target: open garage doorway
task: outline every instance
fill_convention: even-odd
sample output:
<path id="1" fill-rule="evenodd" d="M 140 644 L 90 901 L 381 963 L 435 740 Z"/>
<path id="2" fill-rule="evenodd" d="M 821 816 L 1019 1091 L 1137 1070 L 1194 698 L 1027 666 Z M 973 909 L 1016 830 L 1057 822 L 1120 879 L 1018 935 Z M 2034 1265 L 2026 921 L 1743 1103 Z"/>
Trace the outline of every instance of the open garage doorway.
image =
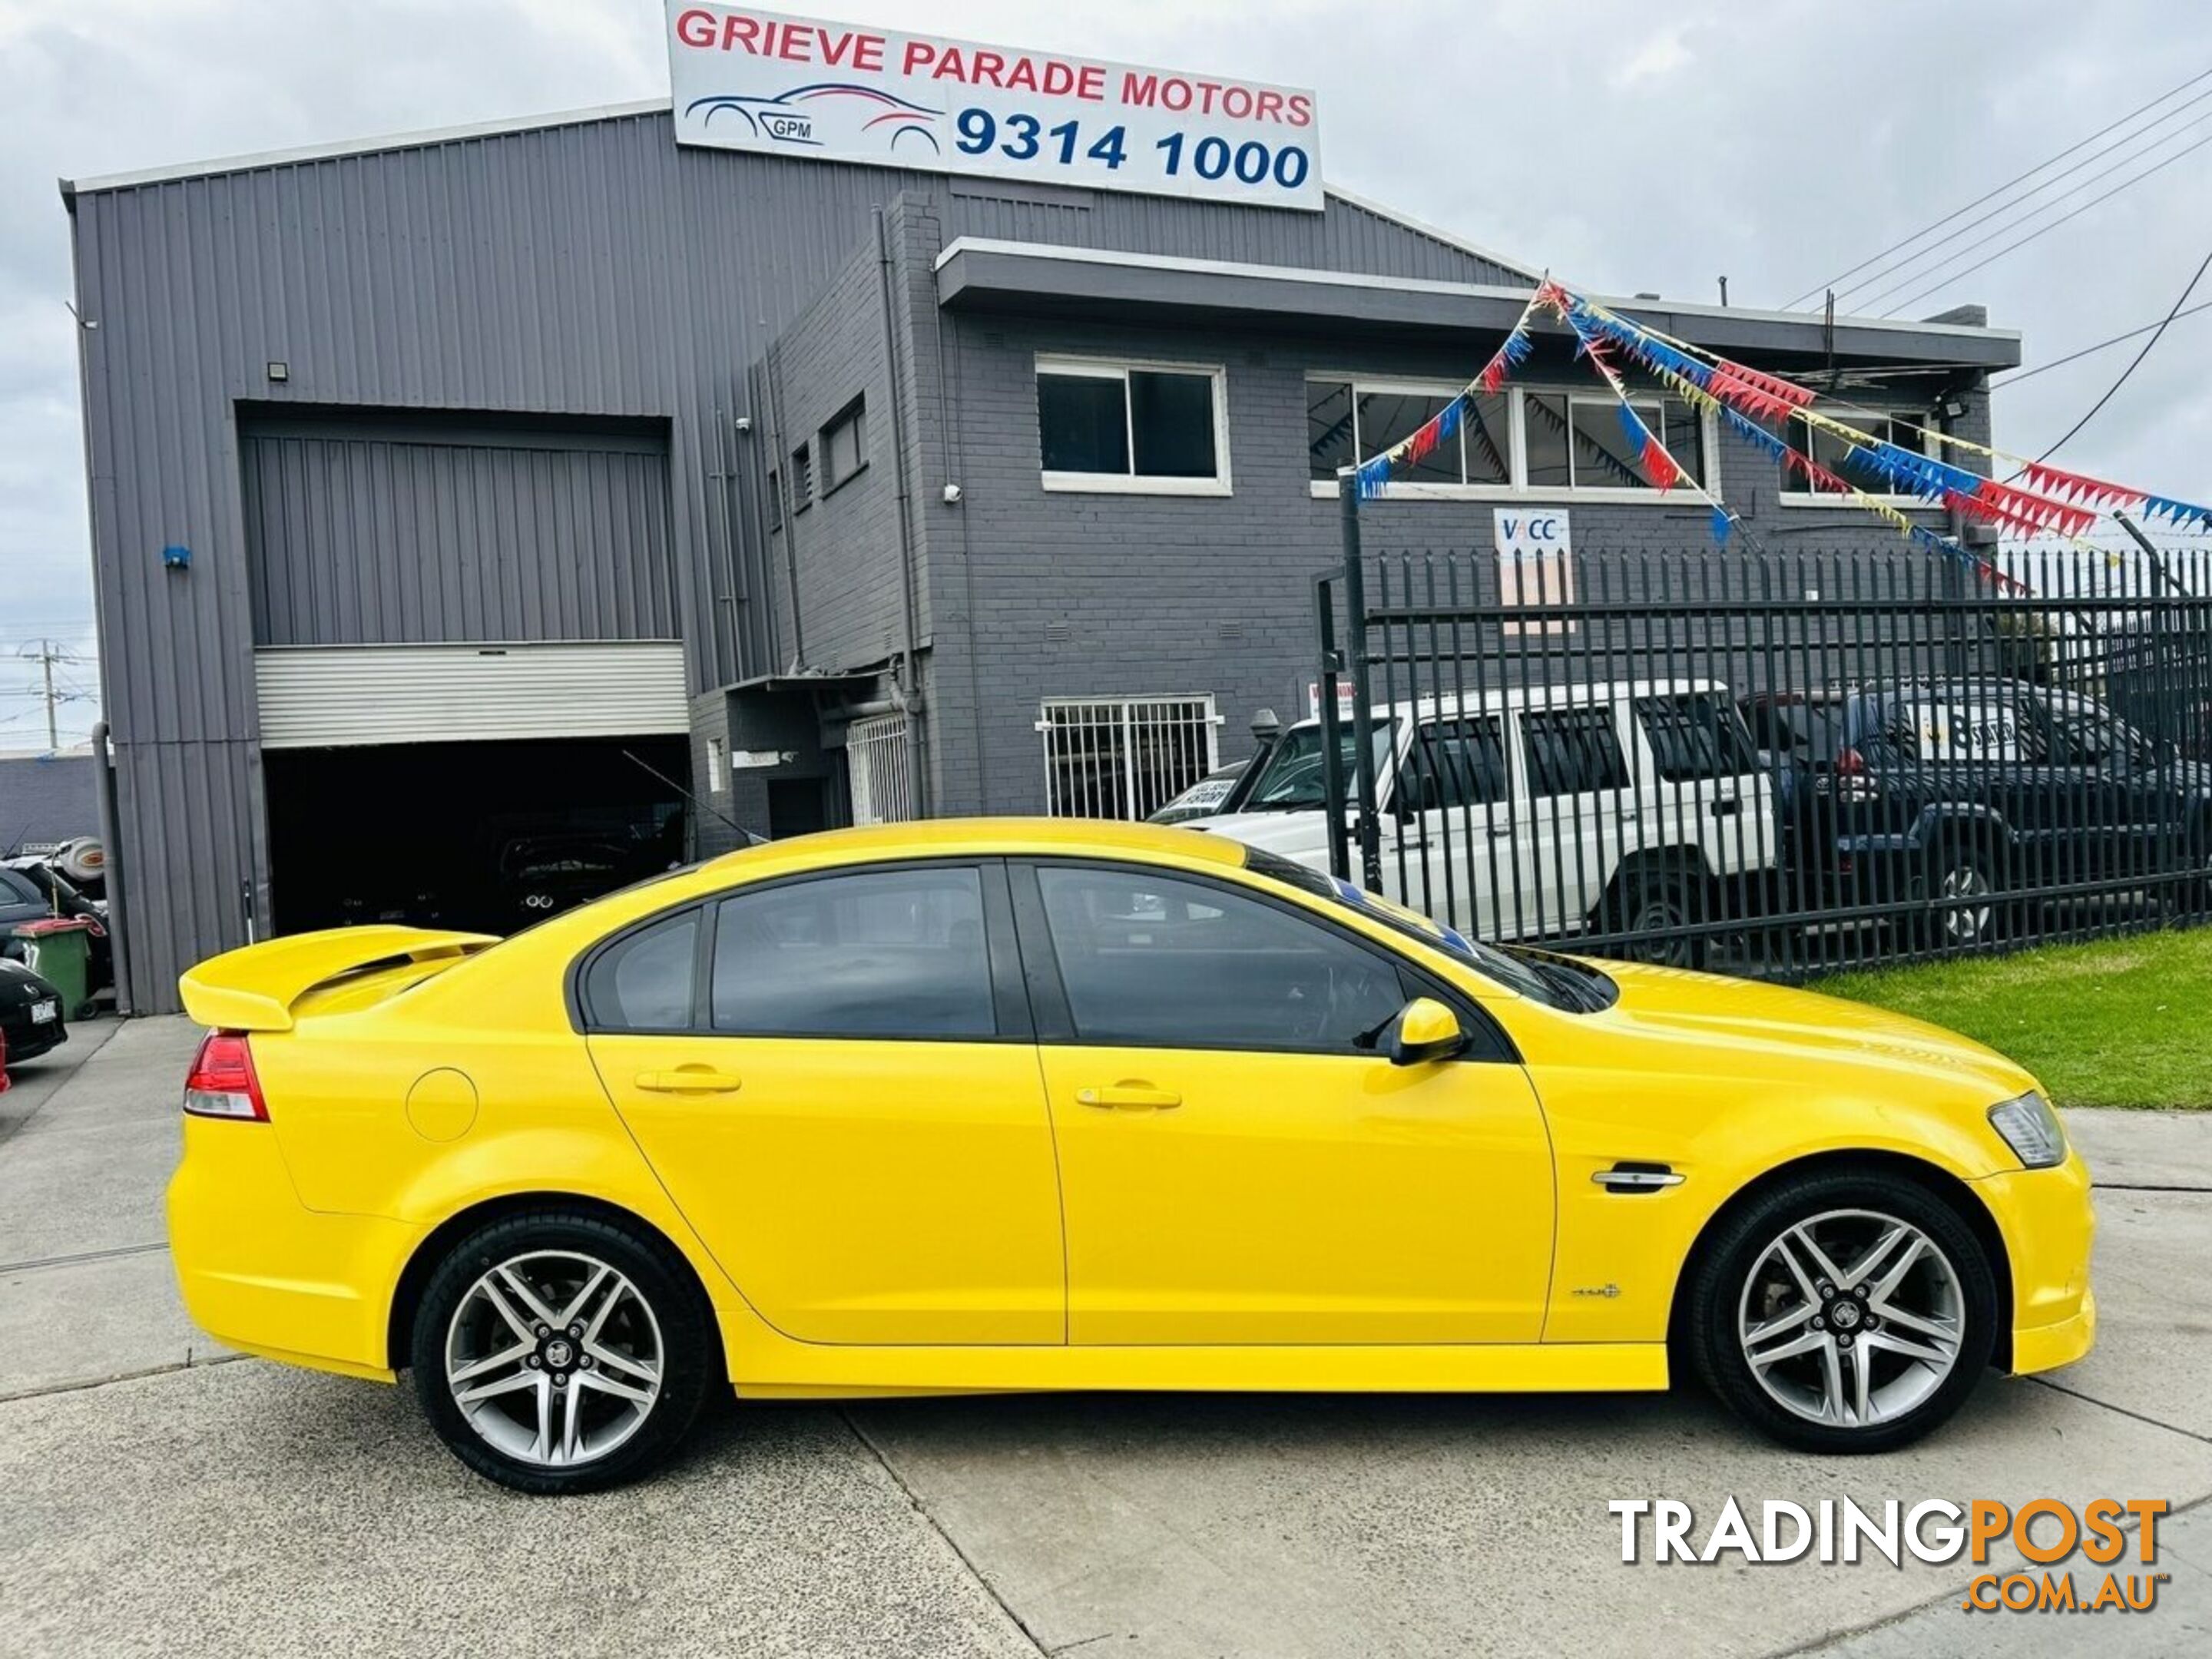
<path id="1" fill-rule="evenodd" d="M 689 775 L 688 740 L 679 736 L 279 749 L 264 752 L 275 927 L 281 933 L 381 921 L 503 934 L 678 864 L 687 856 L 685 803 L 672 781 Z"/>

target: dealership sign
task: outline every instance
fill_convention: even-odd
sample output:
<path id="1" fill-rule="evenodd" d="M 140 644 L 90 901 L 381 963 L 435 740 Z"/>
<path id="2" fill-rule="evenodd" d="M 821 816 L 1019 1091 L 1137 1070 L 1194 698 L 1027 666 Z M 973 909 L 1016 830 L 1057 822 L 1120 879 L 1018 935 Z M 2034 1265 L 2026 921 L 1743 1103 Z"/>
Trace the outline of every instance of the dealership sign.
<path id="1" fill-rule="evenodd" d="M 1316 105 L 1313 93 L 1237 78 L 1160 70 L 672 0 L 667 8 L 676 139 L 684 144 L 1317 210 L 1323 206 Z"/>

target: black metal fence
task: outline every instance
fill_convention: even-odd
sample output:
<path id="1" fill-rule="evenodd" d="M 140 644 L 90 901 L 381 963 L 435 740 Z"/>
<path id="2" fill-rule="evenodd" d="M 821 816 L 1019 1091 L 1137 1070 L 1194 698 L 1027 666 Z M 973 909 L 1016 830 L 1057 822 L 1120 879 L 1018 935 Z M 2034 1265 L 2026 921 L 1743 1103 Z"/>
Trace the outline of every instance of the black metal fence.
<path id="1" fill-rule="evenodd" d="M 1473 935 L 1785 977 L 2212 919 L 2212 560 L 2207 549 L 2008 551 L 1988 567 L 1901 546 L 1897 555 L 1685 550 L 1678 556 L 1577 553 L 1571 571 L 1533 572 L 1487 551 L 1370 553 L 1318 583 L 1322 722 L 1311 746 L 1336 872 Z M 1352 714 L 1363 699 L 1371 710 L 1364 744 Z"/>

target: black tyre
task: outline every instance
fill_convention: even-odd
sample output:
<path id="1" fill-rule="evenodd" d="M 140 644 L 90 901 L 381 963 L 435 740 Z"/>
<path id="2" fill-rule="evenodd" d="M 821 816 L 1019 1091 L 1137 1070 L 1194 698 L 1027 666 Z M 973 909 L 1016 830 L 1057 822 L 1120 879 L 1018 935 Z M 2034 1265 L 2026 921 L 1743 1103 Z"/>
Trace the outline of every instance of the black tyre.
<path id="1" fill-rule="evenodd" d="M 1999 1305 L 1992 1269 L 1976 1233 L 1942 1197 L 1917 1182 L 1887 1171 L 1812 1174 L 1775 1187 L 1726 1218 L 1693 1264 L 1679 1334 L 1697 1375 L 1717 1397 L 1775 1440 L 1820 1453 L 1876 1453 L 1907 1444 L 1929 1431 L 1956 1411 L 1989 1365 Z"/>
<path id="2" fill-rule="evenodd" d="M 692 1427 L 719 1367 L 720 1343 L 711 1309 L 688 1266 L 641 1228 L 553 1206 L 494 1221 L 464 1239 L 434 1272 L 416 1312 L 410 1350 L 417 1395 L 434 1427 L 456 1457 L 496 1483 L 533 1495 L 601 1490 L 638 1477 L 665 1456 Z"/>
<path id="3" fill-rule="evenodd" d="M 1711 956 L 1709 938 L 1686 931 L 1705 920 L 1705 884 L 1678 868 L 1642 864 L 1618 875 L 1602 921 L 1606 931 L 1627 936 L 1613 952 L 1621 959 L 1688 969 L 1704 969 Z"/>

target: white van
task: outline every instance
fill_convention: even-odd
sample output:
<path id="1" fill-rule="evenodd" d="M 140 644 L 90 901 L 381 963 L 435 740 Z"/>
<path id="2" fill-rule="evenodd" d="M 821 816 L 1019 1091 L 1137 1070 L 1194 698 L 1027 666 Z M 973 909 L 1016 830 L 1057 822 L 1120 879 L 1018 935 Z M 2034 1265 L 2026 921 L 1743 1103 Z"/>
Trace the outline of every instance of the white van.
<path id="1" fill-rule="evenodd" d="M 1704 961 L 1710 937 L 1685 931 L 1730 913 L 1743 894 L 1763 884 L 1778 860 L 1771 781 L 1725 685 L 1700 679 L 1528 687 L 1374 708 L 1369 726 L 1377 775 L 1383 894 L 1466 933 L 1493 939 L 1553 938 L 1595 931 L 1648 936 L 1637 954 L 1686 964 Z M 1189 820 L 1183 827 L 1226 835 L 1321 871 L 1329 867 L 1319 721 L 1308 719 L 1284 732 L 1237 813 Z M 1352 722 L 1339 725 L 1346 801 L 1356 799 Z"/>

